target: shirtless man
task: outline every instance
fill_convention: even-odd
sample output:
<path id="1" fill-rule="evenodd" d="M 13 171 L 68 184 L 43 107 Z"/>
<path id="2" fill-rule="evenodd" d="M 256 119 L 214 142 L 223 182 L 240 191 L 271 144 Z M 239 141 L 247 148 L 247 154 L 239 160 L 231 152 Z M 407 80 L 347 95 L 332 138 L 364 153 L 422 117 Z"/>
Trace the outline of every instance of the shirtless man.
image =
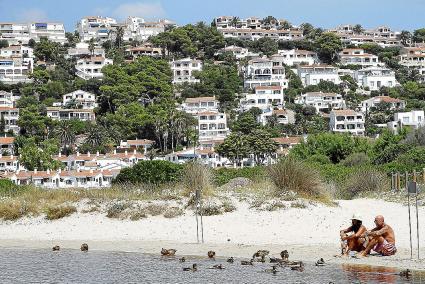
<path id="1" fill-rule="evenodd" d="M 375 223 L 376 227 L 370 231 L 366 231 L 366 235 L 369 239 L 369 243 L 366 248 L 366 249 L 362 251 L 359 255 L 361 257 L 365 257 L 369 254 L 372 249 L 383 256 L 389 256 L 394 255 L 397 251 L 395 244 L 395 235 L 393 229 L 388 225 L 384 221 L 384 217 L 380 215 L 375 217 Z"/>
<path id="2" fill-rule="evenodd" d="M 344 230 L 340 231 L 341 240 L 343 244 L 343 256 L 348 256 L 350 251 L 355 251 L 360 252 L 365 249 L 363 245 L 365 241 L 364 235 L 367 230 L 363 224 L 362 226 L 362 221 L 360 217 L 353 216 L 352 221 L 352 226 Z M 353 234 L 348 235 L 351 231 Z"/>

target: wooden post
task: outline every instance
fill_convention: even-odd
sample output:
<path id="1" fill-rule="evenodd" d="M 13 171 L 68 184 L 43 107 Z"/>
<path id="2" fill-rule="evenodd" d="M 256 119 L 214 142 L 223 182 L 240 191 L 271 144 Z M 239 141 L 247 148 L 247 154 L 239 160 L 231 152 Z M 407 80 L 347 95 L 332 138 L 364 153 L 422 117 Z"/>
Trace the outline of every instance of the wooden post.
<path id="1" fill-rule="evenodd" d="M 413 173 L 412 181 L 416 182 L 417 181 L 417 177 L 416 170 L 414 170 Z"/>
<path id="2" fill-rule="evenodd" d="M 398 192 L 400 189 L 400 174 L 398 171 L 396 174 L 396 188 Z"/>
<path id="3" fill-rule="evenodd" d="M 422 177 L 422 181 L 424 185 L 425 183 L 425 168 L 423 168 Z"/>
<path id="4" fill-rule="evenodd" d="M 408 184 L 409 174 L 406 170 L 405 175 L 405 190 L 409 189 L 408 188 Z"/>

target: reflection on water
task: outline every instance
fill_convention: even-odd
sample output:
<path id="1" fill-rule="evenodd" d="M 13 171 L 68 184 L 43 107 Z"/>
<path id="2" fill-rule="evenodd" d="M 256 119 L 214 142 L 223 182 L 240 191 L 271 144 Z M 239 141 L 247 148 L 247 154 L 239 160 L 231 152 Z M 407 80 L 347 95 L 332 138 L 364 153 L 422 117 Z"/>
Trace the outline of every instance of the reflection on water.
<path id="1" fill-rule="evenodd" d="M 395 269 L 378 267 L 343 265 L 327 265 L 319 268 L 307 262 L 304 272 L 292 271 L 288 268 L 279 268 L 278 274 L 266 273 L 265 269 L 269 268 L 270 264 L 255 263 L 254 266 L 241 266 L 239 260 L 235 260 L 234 265 L 218 259 L 214 261 L 199 258 L 187 257 L 186 263 L 180 263 L 177 258 L 166 258 L 136 253 L 90 251 L 86 253 L 75 250 L 63 250 L 55 253 L 49 250 L 34 250 L 0 249 L 0 283 L 118 283 L 331 283 L 422 283 L 424 276 L 415 272 L 410 280 L 398 276 L 399 271 Z M 184 272 L 181 268 L 190 266 L 197 262 L 199 271 L 195 272 Z M 208 268 L 221 263 L 225 266 L 225 270 L 214 270 Z"/>

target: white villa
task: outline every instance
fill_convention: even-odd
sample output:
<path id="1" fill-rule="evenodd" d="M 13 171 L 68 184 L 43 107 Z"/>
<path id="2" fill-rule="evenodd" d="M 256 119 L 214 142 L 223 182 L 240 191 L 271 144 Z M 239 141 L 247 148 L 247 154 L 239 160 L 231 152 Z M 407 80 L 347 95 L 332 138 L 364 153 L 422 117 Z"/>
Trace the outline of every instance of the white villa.
<path id="1" fill-rule="evenodd" d="M 113 64 L 113 60 L 104 57 L 98 56 L 93 56 L 89 58 L 84 58 L 77 60 L 77 63 L 75 67 L 76 69 L 76 75 L 81 78 L 85 80 L 93 79 L 94 78 L 98 78 L 98 79 L 103 77 L 102 68 L 107 65 L 112 64 Z"/>
<path id="2" fill-rule="evenodd" d="M 75 107 L 79 109 L 89 109 L 93 110 L 97 105 L 96 99 L 96 95 L 85 91 L 79 90 L 66 94 L 63 95 L 63 100 L 61 105 L 66 108 L 71 104 L 75 104 Z"/>
<path id="3" fill-rule="evenodd" d="M 300 65 L 297 69 L 298 76 L 299 76 L 304 86 L 316 85 L 323 81 L 327 81 L 331 82 L 335 84 L 340 84 L 341 82 L 338 72 L 338 68 L 334 67 L 330 65 Z"/>
<path id="4" fill-rule="evenodd" d="M 231 45 L 232 46 L 227 46 L 219 50 L 215 55 L 218 55 L 228 52 L 232 53 L 235 57 L 235 58 L 239 60 L 244 58 L 251 57 L 258 57 L 259 55 L 258 53 L 254 53 L 249 51 L 248 48 L 245 48 L 237 46 Z"/>
<path id="5" fill-rule="evenodd" d="M 341 63 L 341 64 L 348 65 L 359 65 L 363 67 L 372 67 L 370 66 L 376 67 L 381 64 L 379 61 L 378 56 L 371 54 L 366 53 L 363 49 L 359 48 L 346 48 L 341 51 L 339 55 Z"/>
<path id="6" fill-rule="evenodd" d="M 15 44 L 27 44 L 31 38 L 37 42 L 43 37 L 51 41 L 63 44 L 67 41 L 65 34 L 65 29 L 63 23 L 48 22 L 24 23 L 8 23 L 2 22 L 0 25 L 0 40 L 3 39 L 7 40 L 10 45 Z"/>
<path id="7" fill-rule="evenodd" d="M 91 109 L 65 109 L 58 107 L 47 107 L 47 117 L 51 118 L 53 120 L 57 120 L 61 121 L 66 120 L 70 120 L 91 121 L 95 121 L 95 114 L 93 110 Z"/>
<path id="8" fill-rule="evenodd" d="M 67 56 L 70 57 L 74 57 L 78 58 L 94 56 L 99 57 L 105 57 L 105 50 L 101 47 L 95 46 L 92 52 L 89 48 L 89 44 L 85 42 L 80 42 L 78 43 L 77 43 L 75 48 L 68 48 L 68 51 Z"/>
<path id="9" fill-rule="evenodd" d="M 405 101 L 387 96 L 378 96 L 367 99 L 361 102 L 361 111 L 364 113 L 368 112 L 371 108 L 375 107 L 382 103 L 389 104 L 390 106 L 390 110 L 399 110 L 404 109 L 406 105 Z"/>
<path id="10" fill-rule="evenodd" d="M 12 131 L 16 134 L 18 134 L 20 129 L 20 128 L 17 123 L 19 119 L 19 108 L 11 107 L 0 107 L 0 117 L 3 117 L 5 122 L 5 131 Z"/>
<path id="11" fill-rule="evenodd" d="M 199 81 L 200 80 L 195 78 L 193 72 L 196 71 L 202 71 L 202 61 L 194 59 L 186 58 L 184 59 L 178 60 L 174 60 L 170 63 L 171 69 L 173 73 L 173 84 L 190 83 L 198 83 Z"/>
<path id="12" fill-rule="evenodd" d="M 14 96 L 12 92 L 0 91 L 0 107 L 7 107 L 12 108 L 16 107 L 16 102 L 19 100 L 20 96 Z"/>
<path id="13" fill-rule="evenodd" d="M 395 72 L 390 69 L 382 67 L 370 67 L 358 70 L 354 73 L 354 78 L 358 83 L 359 87 L 367 88 L 372 91 L 376 91 L 383 87 L 395 87 L 398 83 L 395 77 Z"/>
<path id="14" fill-rule="evenodd" d="M 396 132 L 399 127 L 407 126 L 415 128 L 417 128 L 420 126 L 424 126 L 425 124 L 425 115 L 423 110 L 413 110 L 409 112 L 399 112 L 394 114 L 394 120 L 390 122 L 388 122 L 388 128 Z"/>
<path id="15" fill-rule="evenodd" d="M 261 115 L 260 121 L 264 126 L 268 122 L 271 117 L 275 116 L 278 124 L 288 125 L 289 124 L 294 124 L 295 122 L 295 112 L 289 109 L 279 108 L 275 108 L 277 109 L 269 109 L 271 110 L 262 114 Z"/>
<path id="16" fill-rule="evenodd" d="M 77 26 L 77 30 L 80 35 L 81 41 L 89 41 L 93 38 L 101 42 L 109 39 L 109 32 L 112 26 L 118 23 L 114 18 L 95 16 L 89 16 L 83 18 L 78 22 Z"/>
<path id="17" fill-rule="evenodd" d="M 315 107 L 317 112 L 320 112 L 328 110 L 341 109 L 345 107 L 345 102 L 341 94 L 332 93 L 314 92 L 311 92 L 303 94 L 296 98 L 295 103 Z"/>
<path id="18" fill-rule="evenodd" d="M 211 112 L 218 111 L 219 107 L 219 101 L 214 97 L 197 97 L 195 98 L 186 98 L 184 102 L 182 104 L 180 108 L 181 110 L 185 112 L 193 115 L 197 115 L 200 112 Z"/>
<path id="19" fill-rule="evenodd" d="M 248 62 L 248 66 L 245 68 L 244 77 L 245 77 L 244 84 L 245 88 L 253 89 L 258 86 L 280 86 L 285 89 L 288 87 L 288 81 L 285 77 L 285 70 L 282 61 L 267 59 L 269 58 L 258 58 L 252 59 Z"/>
<path id="20" fill-rule="evenodd" d="M 283 63 L 288 66 L 301 65 L 313 65 L 317 63 L 318 63 L 318 58 L 316 53 L 311 51 L 296 49 L 292 49 L 294 50 L 279 50 L 277 55 L 273 55 L 276 56 L 281 56 L 283 59 Z"/>
<path id="21" fill-rule="evenodd" d="M 240 105 L 242 111 L 246 111 L 254 107 L 256 107 L 264 111 L 271 109 L 271 107 L 284 107 L 284 92 L 282 86 L 256 86 L 254 94 L 246 94 L 245 97 L 241 100 Z"/>
<path id="22" fill-rule="evenodd" d="M 361 112 L 357 112 L 353 110 L 347 109 L 342 110 L 335 110 L 331 111 L 330 116 L 330 124 L 329 122 L 330 131 L 337 133 L 349 133 L 353 135 L 359 136 L 363 136 L 365 133 L 365 120 L 364 116 Z"/>
<path id="23" fill-rule="evenodd" d="M 226 114 L 214 111 L 207 111 L 205 112 L 200 112 L 197 114 L 198 122 L 199 137 L 199 141 L 212 140 L 222 139 L 226 138 L 229 133 L 229 129 L 227 125 L 227 119 Z"/>
<path id="24" fill-rule="evenodd" d="M 13 137 L 0 137 L 0 155 L 2 155 L 6 153 L 9 155 L 13 155 L 14 151 L 14 146 L 15 138 Z M 0 172 L 1 170 L 1 165 L 0 167 Z"/>
<path id="25" fill-rule="evenodd" d="M 132 58 L 133 60 L 136 59 L 141 56 L 161 57 L 163 55 L 162 48 L 152 46 L 151 44 L 145 44 L 141 46 L 127 48 L 125 51 L 127 56 Z"/>

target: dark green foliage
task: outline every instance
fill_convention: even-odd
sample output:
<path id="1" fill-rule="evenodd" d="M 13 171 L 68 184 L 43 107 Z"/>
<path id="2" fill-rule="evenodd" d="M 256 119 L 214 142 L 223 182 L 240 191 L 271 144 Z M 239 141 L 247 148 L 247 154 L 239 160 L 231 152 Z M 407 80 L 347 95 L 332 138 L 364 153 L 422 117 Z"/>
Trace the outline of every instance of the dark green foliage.
<path id="1" fill-rule="evenodd" d="M 231 168 L 220 168 L 213 171 L 214 177 L 214 182 L 219 186 L 223 185 L 227 183 L 232 179 L 240 177 L 247 178 L 253 181 L 258 181 L 264 178 L 266 172 L 264 167 L 256 166 L 258 167 Z"/>
<path id="2" fill-rule="evenodd" d="M 138 184 L 142 183 L 155 184 L 162 184 L 172 182 L 176 182 L 180 180 L 181 175 L 183 167 L 180 165 L 166 161 L 156 160 L 151 161 L 141 161 L 131 168 L 126 168 L 121 171 L 118 175 L 114 181 L 115 184 L 121 183 L 126 184 L 124 183 Z"/>

